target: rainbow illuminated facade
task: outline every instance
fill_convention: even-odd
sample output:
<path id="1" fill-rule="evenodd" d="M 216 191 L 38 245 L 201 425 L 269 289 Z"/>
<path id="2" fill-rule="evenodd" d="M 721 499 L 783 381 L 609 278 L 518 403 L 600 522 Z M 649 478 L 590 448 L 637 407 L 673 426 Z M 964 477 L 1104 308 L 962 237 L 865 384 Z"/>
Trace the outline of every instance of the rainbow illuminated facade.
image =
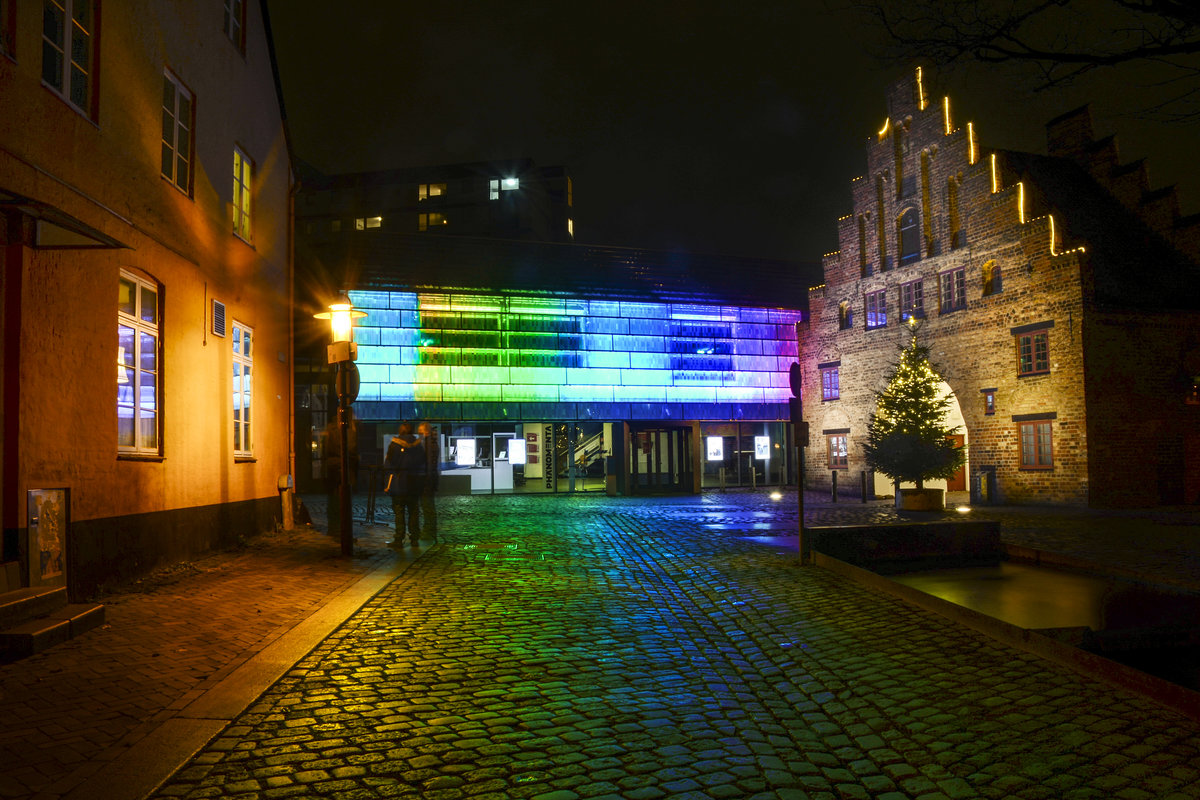
<path id="1" fill-rule="evenodd" d="M 553 418 L 564 419 L 783 419 L 787 417 L 788 367 L 796 358 L 796 326 L 804 312 L 693 303 L 638 302 L 521 296 L 387 291 L 350 291 L 353 306 L 368 313 L 355 326 L 361 384 L 357 404 L 369 417 L 371 404 L 418 403 L 421 416 L 444 419 Z"/>

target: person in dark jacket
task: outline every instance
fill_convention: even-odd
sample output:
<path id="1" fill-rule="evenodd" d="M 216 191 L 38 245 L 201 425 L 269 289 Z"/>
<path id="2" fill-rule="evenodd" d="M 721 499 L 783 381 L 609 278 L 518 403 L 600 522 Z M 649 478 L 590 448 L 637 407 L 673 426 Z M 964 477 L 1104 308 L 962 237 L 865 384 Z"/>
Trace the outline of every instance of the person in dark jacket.
<path id="1" fill-rule="evenodd" d="M 390 546 L 403 546 L 406 528 L 409 541 L 413 547 L 418 547 L 420 534 L 419 505 L 425 480 L 426 466 L 426 453 L 422 442 L 413 434 L 411 423 L 404 422 L 399 425 L 399 432 L 389 443 L 384 464 L 389 473 L 387 492 L 391 497 L 395 521 L 395 536 Z"/>
<path id="2" fill-rule="evenodd" d="M 421 500 L 423 531 L 424 537 L 432 541 L 437 541 L 438 524 L 435 500 L 440 472 L 440 444 L 437 432 L 429 422 L 421 422 L 418 427 L 418 432 L 426 454 L 426 473 Z"/>

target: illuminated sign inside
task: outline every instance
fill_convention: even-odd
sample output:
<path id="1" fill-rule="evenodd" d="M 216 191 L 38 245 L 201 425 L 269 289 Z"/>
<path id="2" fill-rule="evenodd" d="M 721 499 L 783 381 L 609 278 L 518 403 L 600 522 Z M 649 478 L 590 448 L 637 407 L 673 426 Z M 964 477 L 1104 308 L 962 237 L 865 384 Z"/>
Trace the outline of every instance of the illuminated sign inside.
<path id="1" fill-rule="evenodd" d="M 803 318 L 800 311 L 686 303 L 635 302 L 533 297 L 375 291 L 351 291 L 353 306 L 368 313 L 353 329 L 359 352 L 360 401 L 628 403 L 786 403 L 790 395 L 787 370 L 796 356 L 795 324 Z"/>
<path id="2" fill-rule="evenodd" d="M 755 436 L 754 442 L 755 446 L 755 458 L 762 460 L 770 460 L 770 440 L 769 436 Z"/>
<path id="3" fill-rule="evenodd" d="M 526 440 L 517 436 L 508 440 L 508 459 L 512 465 L 522 465 L 526 464 Z"/>
<path id="4" fill-rule="evenodd" d="M 724 461 L 723 448 L 723 437 L 719 436 L 708 436 L 706 439 L 707 461 Z"/>
<path id="5" fill-rule="evenodd" d="M 474 439 L 470 438 L 458 438 L 455 445 L 456 449 L 455 463 L 459 466 L 474 467 L 476 462 L 476 444 Z"/>

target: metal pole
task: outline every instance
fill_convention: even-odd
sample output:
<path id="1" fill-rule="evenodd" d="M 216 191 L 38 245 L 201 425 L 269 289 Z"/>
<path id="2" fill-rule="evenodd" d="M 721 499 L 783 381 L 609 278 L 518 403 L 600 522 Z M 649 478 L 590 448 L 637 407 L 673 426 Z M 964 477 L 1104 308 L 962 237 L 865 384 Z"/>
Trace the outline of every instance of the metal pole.
<path id="1" fill-rule="evenodd" d="M 352 526 L 349 446 L 349 409 L 346 401 L 347 377 L 345 368 L 339 364 L 337 379 L 338 401 L 338 416 L 341 446 L 340 497 L 341 555 L 349 556 L 353 554 L 353 541 Z"/>
<path id="2" fill-rule="evenodd" d="M 800 564 L 805 565 L 809 563 L 810 559 L 809 544 L 806 539 L 804 515 L 804 486 L 805 468 L 804 443 L 797 437 L 798 467 L 797 483 L 798 489 L 798 506 L 799 534 L 798 551 Z"/>

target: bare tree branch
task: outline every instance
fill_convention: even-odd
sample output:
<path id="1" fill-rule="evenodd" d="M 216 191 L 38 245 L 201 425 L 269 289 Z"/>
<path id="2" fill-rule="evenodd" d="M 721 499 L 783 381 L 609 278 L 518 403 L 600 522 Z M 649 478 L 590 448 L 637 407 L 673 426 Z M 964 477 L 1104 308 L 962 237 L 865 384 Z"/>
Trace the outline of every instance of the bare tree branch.
<path id="1" fill-rule="evenodd" d="M 986 64 L 1023 64 L 1036 69 L 1035 92 L 1061 86 L 1095 70 L 1119 68 L 1139 63 L 1155 65 L 1158 72 L 1176 77 L 1184 88 L 1156 107 L 1173 119 L 1200 119 L 1196 91 L 1200 86 L 1200 3 L 1195 0 L 910 0 L 901 4 L 885 0 L 848 0 L 849 4 L 885 33 L 889 43 L 883 56 L 930 62 L 941 66 L 968 61 Z"/>

